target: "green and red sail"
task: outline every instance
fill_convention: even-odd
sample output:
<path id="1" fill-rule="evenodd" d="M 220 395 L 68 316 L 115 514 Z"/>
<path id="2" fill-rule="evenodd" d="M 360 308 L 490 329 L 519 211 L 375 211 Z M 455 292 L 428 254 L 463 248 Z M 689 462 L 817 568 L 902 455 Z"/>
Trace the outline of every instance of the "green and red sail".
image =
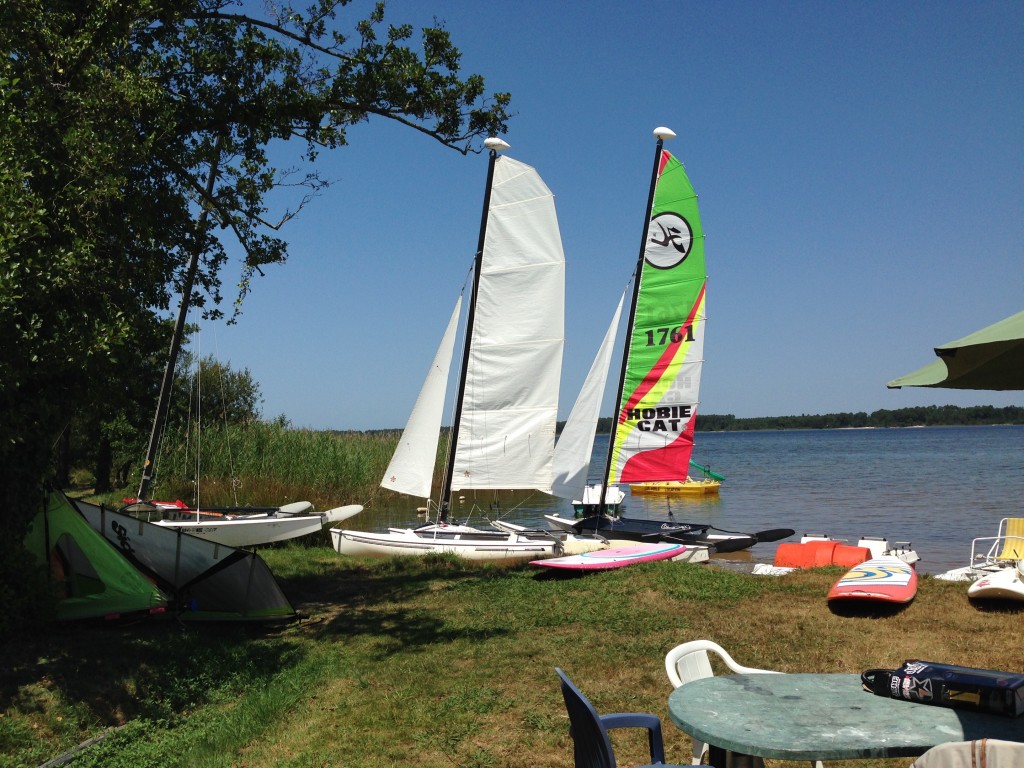
<path id="1" fill-rule="evenodd" d="M 695 193 L 681 162 L 667 151 L 662 150 L 657 179 L 636 296 L 633 323 L 627 338 L 627 357 L 610 458 L 608 484 L 686 479 L 692 448 L 703 354 L 706 276 L 703 233 Z"/>

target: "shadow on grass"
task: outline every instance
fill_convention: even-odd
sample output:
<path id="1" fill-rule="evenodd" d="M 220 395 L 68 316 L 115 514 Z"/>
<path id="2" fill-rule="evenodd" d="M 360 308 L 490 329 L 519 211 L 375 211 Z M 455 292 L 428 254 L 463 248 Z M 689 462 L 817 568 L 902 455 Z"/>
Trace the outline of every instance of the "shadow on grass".
<path id="1" fill-rule="evenodd" d="M 294 568 L 294 577 L 276 577 L 287 598 L 306 619 L 290 626 L 219 623 L 185 624 L 170 617 L 151 618 L 128 626 L 82 622 L 52 624 L 0 647 L 4 662 L 0 675 L 0 710 L 48 712 L 56 701 L 89 713 L 85 718 L 109 727 L 139 718 L 172 718 L 218 697 L 230 696 L 251 686 L 263 686 L 280 671 L 300 662 L 313 648 L 309 638 L 369 636 L 382 639 L 381 652 L 385 655 L 414 646 L 424 646 L 473 634 L 446 626 L 443 614 L 409 604 L 431 590 L 488 577 L 486 569 L 444 557 L 426 557 L 413 562 L 394 561 L 369 564 L 346 560 L 326 560 L 316 567 Z"/>
<path id="2" fill-rule="evenodd" d="M 33 638 L 10 644 L 3 650 L 5 662 L 0 679 L 0 709 L 43 710 L 53 688 L 61 691 L 64 701 L 71 706 L 84 705 L 102 725 L 116 725 L 138 717 L 155 719 L 169 717 L 204 701 L 212 689 L 238 688 L 273 675 L 280 667 L 293 663 L 298 652 L 293 644 L 281 642 L 266 630 L 250 625 L 184 625 L 170 618 L 154 618 L 127 627 L 92 623 L 55 624 Z"/>
<path id="3" fill-rule="evenodd" d="M 981 612 L 992 613 L 1004 613 L 1009 614 L 1020 613 L 1024 613 L 1024 601 L 1008 599 L 978 598 L 969 598 L 969 604 Z"/>
<path id="4" fill-rule="evenodd" d="M 828 610 L 834 615 L 845 618 L 887 618 L 892 617 L 900 613 L 908 607 L 910 603 L 897 603 L 867 600 L 844 600 L 840 601 L 828 601 Z"/>
<path id="5" fill-rule="evenodd" d="M 299 612 L 310 618 L 305 629 L 321 636 L 342 637 L 370 636 L 390 641 L 385 647 L 404 650 L 462 638 L 475 639 L 495 636 L 494 629 L 485 633 L 451 628 L 442 615 L 421 607 L 409 608 L 408 604 L 443 585 L 444 590 L 500 575 L 500 567 L 469 563 L 453 555 L 429 555 L 421 557 L 395 558 L 369 564 L 356 560 L 340 559 L 328 574 L 304 574 L 278 580 Z"/>

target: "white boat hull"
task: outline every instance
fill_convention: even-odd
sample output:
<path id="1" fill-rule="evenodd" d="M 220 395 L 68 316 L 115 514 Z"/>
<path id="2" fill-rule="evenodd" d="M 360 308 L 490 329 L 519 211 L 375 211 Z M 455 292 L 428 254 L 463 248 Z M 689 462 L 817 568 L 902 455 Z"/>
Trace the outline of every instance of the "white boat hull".
<path id="1" fill-rule="evenodd" d="M 530 536 L 513 532 L 490 532 L 474 530 L 449 532 L 435 531 L 419 531 L 412 529 L 392 529 L 385 533 L 378 533 L 332 528 L 330 532 L 334 549 L 340 554 L 361 557 L 421 556 L 431 554 L 453 554 L 473 561 L 513 561 L 560 555 L 568 551 L 559 536 Z M 592 549 L 604 547 L 605 543 L 595 538 L 592 542 Z M 576 542 L 572 542 L 573 551 L 587 551 L 579 549 Z"/>
<path id="2" fill-rule="evenodd" d="M 297 517 L 270 517 L 191 521 L 156 521 L 155 525 L 176 530 L 199 538 L 233 547 L 249 547 L 283 541 L 317 533 L 322 529 L 324 522 L 320 515 Z"/>
<path id="3" fill-rule="evenodd" d="M 363 506 L 355 504 L 333 508 L 320 514 L 323 519 L 323 525 L 334 525 L 350 518 L 358 514 L 363 510 Z"/>
<path id="4" fill-rule="evenodd" d="M 987 573 L 981 578 L 973 582 L 968 589 L 968 597 L 975 599 L 1007 599 L 1024 601 L 1024 559 L 1013 565 L 1009 565 L 996 571 Z"/>
<path id="5" fill-rule="evenodd" d="M 974 581 L 984 576 L 1000 570 L 1000 566 L 990 565 L 986 566 L 981 565 L 977 566 L 966 566 L 953 569 L 934 575 L 935 579 L 947 581 L 957 581 L 961 582 Z"/>
<path id="6" fill-rule="evenodd" d="M 352 517 L 362 511 L 362 505 L 348 505 L 331 509 L 321 513 L 311 512 L 313 506 L 308 502 L 298 502 L 280 507 L 276 512 L 256 514 L 240 514 L 200 512 L 197 520 L 195 516 L 184 517 L 188 512 L 183 513 L 176 507 L 157 505 L 166 514 L 181 513 L 175 517 L 149 521 L 159 526 L 175 530 L 219 544 L 240 548 L 257 546 L 284 541 L 318 533 L 327 525 L 333 525 Z"/>

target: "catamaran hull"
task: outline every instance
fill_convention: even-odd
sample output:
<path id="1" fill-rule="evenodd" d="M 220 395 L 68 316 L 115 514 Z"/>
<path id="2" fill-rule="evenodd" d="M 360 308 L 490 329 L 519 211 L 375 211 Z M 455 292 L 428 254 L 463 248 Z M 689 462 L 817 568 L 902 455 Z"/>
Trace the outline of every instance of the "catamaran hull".
<path id="1" fill-rule="evenodd" d="M 414 529 L 394 530 L 387 533 L 376 533 L 332 528 L 330 532 L 333 547 L 339 554 L 361 557 L 420 556 L 431 554 L 453 554 L 469 560 L 480 561 L 503 561 L 528 560 L 562 554 L 561 542 L 553 538 L 549 540 L 526 540 L 515 534 L 490 536 L 467 533 L 442 534 L 418 533 Z"/>
<path id="2" fill-rule="evenodd" d="M 577 520 L 571 520 L 555 515 L 545 515 L 545 519 L 556 530 L 572 531 L 578 533 L 590 531 L 612 540 L 651 542 L 662 541 L 707 547 L 718 553 L 734 552 L 749 548 L 758 542 L 757 536 L 744 534 L 708 533 L 709 526 L 703 525 L 695 526 L 625 518 L 600 518 L 593 516 Z"/>
<path id="3" fill-rule="evenodd" d="M 245 548 L 279 542 L 319 533 L 325 525 L 336 524 L 362 511 L 362 505 L 348 505 L 330 510 L 321 514 L 303 515 L 259 515 L 240 517 L 226 517 L 198 520 L 164 520 L 154 521 L 155 525 L 176 530 L 192 536 L 228 546 Z"/>
<path id="4" fill-rule="evenodd" d="M 233 547 L 249 547 L 283 541 L 320 532 L 324 523 L 320 516 L 314 517 L 290 518 L 265 517 L 258 519 L 213 520 L 209 521 L 156 521 L 155 525 L 176 530 L 198 538 Z"/>

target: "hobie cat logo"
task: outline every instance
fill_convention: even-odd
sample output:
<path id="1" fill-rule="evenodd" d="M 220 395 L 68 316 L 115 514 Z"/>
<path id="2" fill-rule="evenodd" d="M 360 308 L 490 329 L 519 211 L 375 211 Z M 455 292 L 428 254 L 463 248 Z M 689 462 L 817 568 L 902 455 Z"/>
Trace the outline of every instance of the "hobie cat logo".
<path id="1" fill-rule="evenodd" d="M 684 261 L 690 252 L 693 238 L 692 230 L 686 219 L 673 212 L 667 212 L 656 215 L 650 222 L 644 259 L 653 266 L 660 269 L 669 269 Z"/>

